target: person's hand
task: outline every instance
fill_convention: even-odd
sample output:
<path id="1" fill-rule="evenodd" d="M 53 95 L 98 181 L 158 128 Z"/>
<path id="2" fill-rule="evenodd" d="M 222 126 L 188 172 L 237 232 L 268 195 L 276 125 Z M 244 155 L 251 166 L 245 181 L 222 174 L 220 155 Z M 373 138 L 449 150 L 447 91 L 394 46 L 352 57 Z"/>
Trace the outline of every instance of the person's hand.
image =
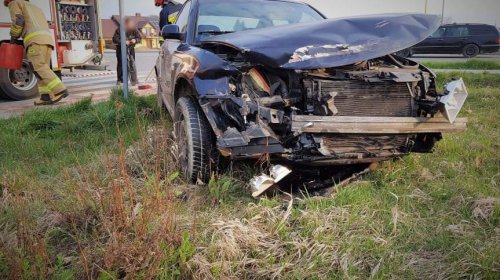
<path id="1" fill-rule="evenodd" d="M 136 44 L 137 40 L 135 39 L 133 39 L 131 40 L 132 44 Z"/>
<path id="2" fill-rule="evenodd" d="M 127 47 L 129 44 L 130 46 L 130 41 L 128 39 L 126 42 Z"/>

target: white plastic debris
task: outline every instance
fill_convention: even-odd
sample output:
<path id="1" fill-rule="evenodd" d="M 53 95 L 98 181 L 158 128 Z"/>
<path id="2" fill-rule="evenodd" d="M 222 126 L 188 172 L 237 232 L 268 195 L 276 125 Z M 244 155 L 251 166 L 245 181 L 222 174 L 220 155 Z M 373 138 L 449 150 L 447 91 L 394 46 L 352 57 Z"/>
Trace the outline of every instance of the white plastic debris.
<path id="1" fill-rule="evenodd" d="M 271 168 L 270 172 L 270 176 L 264 174 L 255 177 L 251 179 L 250 183 L 252 190 L 252 196 L 257 197 L 261 195 L 268 190 L 273 187 L 287 176 L 292 172 L 289 168 L 281 165 L 276 165 Z"/>
<path id="2" fill-rule="evenodd" d="M 466 100 L 468 96 L 468 92 L 463 79 L 459 79 L 449 83 L 445 86 L 447 95 L 441 97 L 439 101 L 443 104 L 442 112 L 450 123 L 454 123 Z"/>
<path id="3" fill-rule="evenodd" d="M 276 165 L 271 168 L 271 177 L 274 178 L 276 184 L 277 183 L 279 182 L 291 173 L 292 171 L 286 167 L 281 165 Z"/>
<path id="4" fill-rule="evenodd" d="M 263 175 L 254 177 L 250 182 L 253 193 L 252 194 L 253 197 L 257 197 L 261 195 L 266 191 L 275 185 L 275 183 L 274 179 L 264 174 Z"/>

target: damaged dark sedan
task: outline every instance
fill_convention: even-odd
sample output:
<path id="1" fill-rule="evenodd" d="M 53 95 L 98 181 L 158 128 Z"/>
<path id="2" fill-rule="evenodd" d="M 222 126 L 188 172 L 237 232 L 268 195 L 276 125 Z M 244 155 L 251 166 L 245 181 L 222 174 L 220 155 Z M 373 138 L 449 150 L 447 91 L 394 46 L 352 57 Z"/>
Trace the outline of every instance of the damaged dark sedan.
<path id="1" fill-rule="evenodd" d="M 435 74 L 425 67 L 407 59 L 390 54 L 416 44 L 431 35 L 439 26 L 439 18 L 427 15 L 392 15 L 359 17 L 346 19 L 327 19 L 319 12 L 307 4 L 282 0 L 187 0 L 175 24 L 166 26 L 161 32 L 165 40 L 156 67 L 159 101 L 174 119 L 175 148 L 181 170 L 189 181 L 207 181 L 216 169 L 220 156 L 232 159 L 261 158 L 307 166 L 349 165 L 382 161 L 404 156 L 412 152 L 430 152 L 443 133 L 462 131 L 466 126 L 466 119 L 456 118 L 467 97 L 467 90 L 461 79 L 451 81 L 441 93 L 436 87 Z"/>

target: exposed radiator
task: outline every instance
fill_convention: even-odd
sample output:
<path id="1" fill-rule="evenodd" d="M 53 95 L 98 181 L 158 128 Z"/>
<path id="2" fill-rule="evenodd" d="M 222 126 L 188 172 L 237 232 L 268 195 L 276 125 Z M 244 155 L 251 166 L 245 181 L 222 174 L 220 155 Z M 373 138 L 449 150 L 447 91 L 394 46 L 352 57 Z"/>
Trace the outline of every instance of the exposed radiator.
<path id="1" fill-rule="evenodd" d="M 409 89 L 406 83 L 386 82 L 372 83 L 356 80 L 340 80 L 342 81 L 314 79 L 315 80 L 304 80 L 304 85 L 309 92 L 316 96 L 318 92 L 323 96 L 327 96 L 335 92 L 334 103 L 338 111 L 337 116 L 353 116 L 404 117 L 413 116 L 412 101 L 412 97 Z"/>

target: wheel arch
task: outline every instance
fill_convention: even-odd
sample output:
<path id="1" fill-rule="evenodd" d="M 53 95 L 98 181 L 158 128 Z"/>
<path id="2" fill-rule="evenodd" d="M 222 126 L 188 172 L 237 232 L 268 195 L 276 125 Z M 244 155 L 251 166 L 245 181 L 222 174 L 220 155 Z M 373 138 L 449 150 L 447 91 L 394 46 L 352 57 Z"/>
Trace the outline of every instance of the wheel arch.
<path id="1" fill-rule="evenodd" d="M 462 45 L 462 48 L 464 48 L 469 45 L 473 45 L 477 46 L 479 50 L 481 50 L 481 46 L 476 42 L 469 42 L 471 43 L 466 43 Z"/>
<path id="2" fill-rule="evenodd" d="M 196 97 L 197 94 L 196 91 L 194 84 L 191 82 L 185 77 L 179 77 L 176 81 L 174 91 L 174 108 L 178 100 L 182 97 Z"/>

